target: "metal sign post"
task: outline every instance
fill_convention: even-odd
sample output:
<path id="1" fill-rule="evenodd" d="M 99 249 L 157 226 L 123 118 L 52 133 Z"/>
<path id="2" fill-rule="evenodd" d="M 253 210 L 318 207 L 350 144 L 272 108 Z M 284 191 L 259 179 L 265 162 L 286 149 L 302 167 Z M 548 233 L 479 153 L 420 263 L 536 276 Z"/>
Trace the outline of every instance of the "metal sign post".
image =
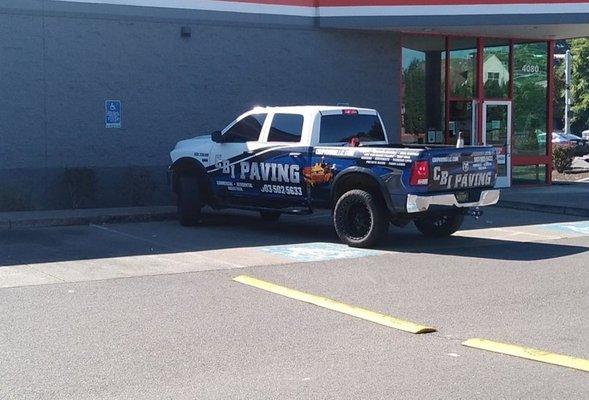
<path id="1" fill-rule="evenodd" d="M 571 89 L 572 75 L 572 55 L 569 49 L 565 54 L 555 54 L 555 59 L 564 60 L 565 64 L 565 111 L 564 113 L 565 131 L 566 134 L 570 134 L 570 109 L 572 105 Z"/>

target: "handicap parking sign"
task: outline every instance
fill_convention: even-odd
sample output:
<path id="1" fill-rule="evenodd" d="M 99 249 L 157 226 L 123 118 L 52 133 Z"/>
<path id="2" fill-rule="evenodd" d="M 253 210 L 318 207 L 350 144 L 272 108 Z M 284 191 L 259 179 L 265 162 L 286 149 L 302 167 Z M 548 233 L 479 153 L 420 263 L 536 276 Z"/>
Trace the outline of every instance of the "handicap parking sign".
<path id="1" fill-rule="evenodd" d="M 122 105 L 120 100 L 105 100 L 105 128 L 121 128 L 122 114 Z"/>

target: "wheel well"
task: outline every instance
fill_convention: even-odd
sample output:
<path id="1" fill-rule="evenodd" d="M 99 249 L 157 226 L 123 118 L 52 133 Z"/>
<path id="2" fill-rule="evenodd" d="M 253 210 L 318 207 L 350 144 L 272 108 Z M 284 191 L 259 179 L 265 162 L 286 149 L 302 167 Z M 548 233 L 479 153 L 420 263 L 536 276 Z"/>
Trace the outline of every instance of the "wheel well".
<path id="1" fill-rule="evenodd" d="M 199 185 L 204 194 L 208 196 L 208 187 L 206 184 L 206 170 L 203 165 L 199 162 L 193 159 L 189 158 L 181 158 L 172 164 L 170 168 L 172 172 L 172 190 L 177 194 L 178 184 L 178 178 L 182 175 L 187 175 L 197 177 L 199 180 Z"/>
<path id="2" fill-rule="evenodd" d="M 380 185 L 375 178 L 365 173 L 348 173 L 337 180 L 337 181 L 332 193 L 332 205 L 334 205 L 343 194 L 351 190 L 357 189 L 364 190 L 380 198 L 384 201 L 384 199 Z"/>

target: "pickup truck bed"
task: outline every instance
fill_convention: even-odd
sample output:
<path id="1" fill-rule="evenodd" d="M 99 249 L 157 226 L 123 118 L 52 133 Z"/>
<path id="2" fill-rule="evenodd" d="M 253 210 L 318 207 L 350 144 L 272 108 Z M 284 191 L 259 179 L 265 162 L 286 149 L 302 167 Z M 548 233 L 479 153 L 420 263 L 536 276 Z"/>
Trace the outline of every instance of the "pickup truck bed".
<path id="1" fill-rule="evenodd" d="M 482 206 L 494 199 L 499 192 L 493 190 L 496 172 L 496 154 L 494 149 L 487 147 L 471 147 L 458 149 L 451 147 L 423 148 L 412 148 L 388 146 L 357 148 L 315 147 L 312 162 L 323 162 L 338 165 L 347 173 L 360 172 L 374 176 L 383 184 L 387 194 L 387 206 L 392 213 L 411 213 L 428 211 L 429 206 L 440 205 L 459 207 L 463 204 L 475 203 Z M 422 182 L 411 182 L 413 167 L 417 162 L 427 163 L 427 173 Z M 346 174 L 340 174 L 339 179 L 345 178 Z M 491 190 L 493 195 L 487 194 Z M 482 197 L 482 203 L 478 204 Z"/>

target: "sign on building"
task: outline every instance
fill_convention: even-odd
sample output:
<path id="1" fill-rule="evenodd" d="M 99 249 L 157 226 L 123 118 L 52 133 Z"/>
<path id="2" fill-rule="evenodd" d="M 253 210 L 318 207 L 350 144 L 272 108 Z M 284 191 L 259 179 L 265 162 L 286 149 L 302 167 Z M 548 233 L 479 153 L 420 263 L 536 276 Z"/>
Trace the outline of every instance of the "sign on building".
<path id="1" fill-rule="evenodd" d="M 105 128 L 121 128 L 122 116 L 122 104 L 120 100 L 105 100 Z"/>

